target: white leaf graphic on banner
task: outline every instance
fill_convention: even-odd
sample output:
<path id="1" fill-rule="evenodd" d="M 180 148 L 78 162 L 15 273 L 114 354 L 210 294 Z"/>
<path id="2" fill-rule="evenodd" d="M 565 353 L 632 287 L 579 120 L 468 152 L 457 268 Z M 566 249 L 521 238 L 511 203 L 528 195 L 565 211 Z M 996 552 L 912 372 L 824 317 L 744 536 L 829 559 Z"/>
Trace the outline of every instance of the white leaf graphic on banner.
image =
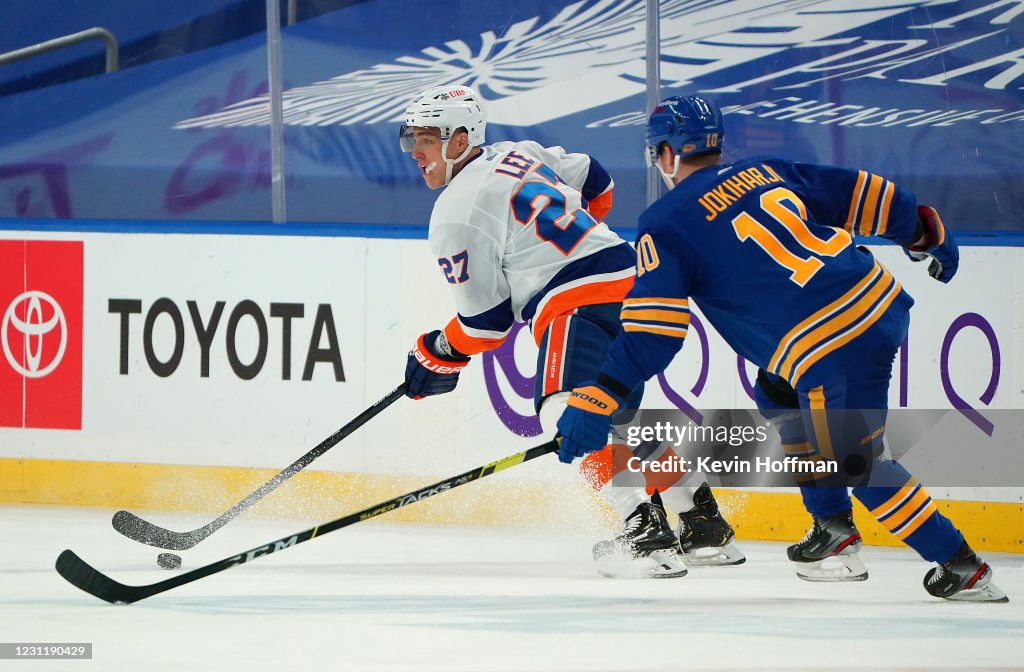
<path id="1" fill-rule="evenodd" d="M 494 123 L 528 126 L 627 98 L 645 91 L 645 2 L 641 0 L 587 0 L 570 4 L 545 23 L 538 16 L 509 25 L 500 35 L 487 30 L 472 44 L 460 38 L 368 68 L 283 92 L 284 121 L 287 125 L 314 126 L 365 124 L 400 121 L 405 105 L 414 95 L 434 85 L 472 85 L 488 102 L 488 117 Z M 848 0 L 711 0 L 663 0 L 660 5 L 661 25 L 662 81 L 666 86 L 679 87 L 709 73 L 747 63 L 894 16 L 919 6 L 951 0 L 863 0 L 853 3 Z M 266 95 L 235 103 L 218 112 L 183 120 L 174 126 L 179 129 L 268 125 L 270 117 Z M 831 12 L 842 16 L 830 21 L 821 17 Z"/>

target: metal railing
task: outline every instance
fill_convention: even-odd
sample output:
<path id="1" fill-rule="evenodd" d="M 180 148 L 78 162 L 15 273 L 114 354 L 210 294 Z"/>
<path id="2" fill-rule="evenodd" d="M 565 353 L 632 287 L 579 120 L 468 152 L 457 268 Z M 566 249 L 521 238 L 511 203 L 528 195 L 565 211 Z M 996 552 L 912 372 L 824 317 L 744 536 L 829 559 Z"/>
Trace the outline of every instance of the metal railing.
<path id="1" fill-rule="evenodd" d="M 106 53 L 106 72 L 113 72 L 119 70 L 119 48 L 115 37 L 110 31 L 99 27 L 94 27 L 82 31 L 43 42 L 27 47 L 9 52 L 0 55 L 0 66 L 51 51 L 76 45 L 89 40 L 98 39 L 104 42 Z"/>

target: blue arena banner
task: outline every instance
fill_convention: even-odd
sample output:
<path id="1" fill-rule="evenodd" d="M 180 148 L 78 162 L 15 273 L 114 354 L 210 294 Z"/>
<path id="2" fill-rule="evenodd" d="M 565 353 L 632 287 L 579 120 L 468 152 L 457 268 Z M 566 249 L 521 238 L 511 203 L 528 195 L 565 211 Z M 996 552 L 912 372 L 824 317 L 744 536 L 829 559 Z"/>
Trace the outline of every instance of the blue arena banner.
<path id="1" fill-rule="evenodd" d="M 774 155 L 872 170 L 910 188 L 957 230 L 1023 230 L 1024 5 L 1017 1 L 917 0 L 830 0 L 798 2 L 662 0 L 661 7 L 661 73 L 664 95 L 700 92 L 715 99 L 726 110 L 726 156 Z M 610 170 L 617 184 L 610 225 L 630 229 L 644 206 L 642 143 L 645 117 L 644 0 L 445 2 L 443 6 L 424 3 L 409 13 L 404 3 L 370 0 L 287 28 L 283 35 L 287 210 L 290 222 L 423 225 L 436 195 L 423 186 L 411 158 L 400 151 L 396 137 L 404 106 L 417 92 L 437 83 L 473 85 L 488 102 L 488 141 L 527 138 L 593 154 Z M 248 221 L 270 219 L 270 152 L 264 35 L 257 34 L 212 48 L 106 75 L 0 98 L 0 213 L 1 217 Z"/>

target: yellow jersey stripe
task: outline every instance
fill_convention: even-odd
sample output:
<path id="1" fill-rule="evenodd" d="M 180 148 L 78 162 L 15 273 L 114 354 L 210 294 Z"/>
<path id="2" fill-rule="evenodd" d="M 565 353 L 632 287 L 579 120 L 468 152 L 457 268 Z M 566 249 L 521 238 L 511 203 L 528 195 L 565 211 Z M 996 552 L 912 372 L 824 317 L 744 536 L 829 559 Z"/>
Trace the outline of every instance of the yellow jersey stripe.
<path id="1" fill-rule="evenodd" d="M 623 307 L 649 304 L 652 305 L 662 305 L 672 307 L 679 307 L 688 308 L 688 299 L 682 299 L 666 297 L 644 297 L 642 298 L 627 298 L 622 301 Z"/>
<path id="2" fill-rule="evenodd" d="M 927 491 L 923 488 L 918 488 L 915 495 L 904 503 L 889 517 L 880 519 L 880 521 L 889 531 L 894 531 L 903 524 L 930 499 Z"/>
<path id="3" fill-rule="evenodd" d="M 858 177 L 852 195 L 847 219 L 844 225 L 844 229 L 853 234 L 853 223 L 859 219 L 859 207 L 867 174 L 864 170 L 858 171 Z"/>
<path id="4" fill-rule="evenodd" d="M 828 421 L 823 386 L 818 386 L 808 391 L 808 396 L 811 412 L 811 419 L 819 454 L 826 459 L 835 460 L 835 455 L 832 447 Z"/>
<path id="5" fill-rule="evenodd" d="M 787 444 L 783 443 L 783 449 L 787 456 L 800 457 L 806 457 L 814 454 L 814 450 L 808 442 L 804 442 L 796 444 Z"/>
<path id="6" fill-rule="evenodd" d="M 893 279 L 886 269 L 880 266 L 881 273 L 877 280 L 871 283 L 851 305 L 822 323 L 814 329 L 805 334 L 793 345 L 785 359 L 779 366 L 778 374 L 789 381 L 791 385 L 796 384 L 791 378 L 795 365 L 813 348 L 824 342 L 835 334 L 859 319 L 872 307 L 890 284 Z"/>
<path id="7" fill-rule="evenodd" d="M 661 327 L 650 326 L 645 324 L 627 323 L 623 323 L 624 332 L 643 332 L 672 337 L 681 339 L 685 338 L 687 331 L 685 328 Z"/>
<path id="8" fill-rule="evenodd" d="M 875 280 L 882 272 L 881 266 L 876 261 L 874 266 L 870 272 L 850 290 L 845 294 L 799 323 L 789 331 L 779 344 L 769 363 L 768 370 L 777 374 L 781 359 L 793 344 L 804 332 L 817 323 L 846 308 L 847 304 L 851 303 L 864 289 L 868 285 Z"/>
<path id="9" fill-rule="evenodd" d="M 894 184 L 887 180 L 881 206 L 879 209 L 878 222 L 874 234 L 881 236 L 886 232 L 888 220 L 890 212 L 891 202 L 896 189 Z"/>
<path id="10" fill-rule="evenodd" d="M 861 334 L 877 321 L 888 308 L 902 290 L 900 283 L 890 276 L 889 278 L 892 282 L 887 292 L 875 306 L 873 310 L 861 319 L 853 328 L 846 332 L 835 336 L 830 340 L 818 346 L 812 351 L 796 366 L 791 382 L 794 386 L 802 375 L 815 363 L 827 355 L 848 343 Z"/>
<path id="11" fill-rule="evenodd" d="M 871 514 L 877 519 L 880 519 L 891 514 L 895 510 L 910 496 L 914 489 L 919 486 L 919 482 L 912 478 L 891 497 L 886 502 L 871 510 Z"/>
<path id="12" fill-rule="evenodd" d="M 620 313 L 620 319 L 624 321 L 628 320 L 665 322 L 688 325 L 690 320 L 690 315 L 688 311 L 678 311 L 651 309 L 623 309 Z"/>
<path id="13" fill-rule="evenodd" d="M 908 522 L 904 528 L 894 532 L 899 539 L 904 540 L 912 534 L 934 514 L 938 511 L 933 501 L 929 502 L 912 520 Z"/>
<path id="14" fill-rule="evenodd" d="M 859 231 L 860 235 L 867 236 L 871 235 L 871 231 L 877 208 L 879 198 L 884 180 L 879 176 L 871 174 L 864 205 L 861 212 Z"/>
<path id="15" fill-rule="evenodd" d="M 808 391 L 808 397 L 811 410 L 823 410 L 825 407 L 825 403 L 823 386 L 819 386 Z"/>

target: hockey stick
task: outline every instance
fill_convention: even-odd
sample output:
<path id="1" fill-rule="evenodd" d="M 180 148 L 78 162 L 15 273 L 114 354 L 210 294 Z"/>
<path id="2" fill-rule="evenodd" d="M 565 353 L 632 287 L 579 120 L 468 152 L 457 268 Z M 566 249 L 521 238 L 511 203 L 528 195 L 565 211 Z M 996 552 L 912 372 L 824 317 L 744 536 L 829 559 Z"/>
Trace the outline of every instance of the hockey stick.
<path id="1" fill-rule="evenodd" d="M 56 571 L 69 582 L 84 591 L 113 604 L 129 604 L 220 572 L 275 552 L 284 550 L 334 531 L 403 507 L 555 451 L 559 448 L 556 439 L 541 445 L 441 481 L 430 486 L 402 495 L 316 527 L 284 537 L 233 556 L 153 584 L 138 586 L 121 584 L 95 569 L 70 550 L 64 550 L 57 559 L 55 565 Z"/>
<path id="2" fill-rule="evenodd" d="M 183 550 L 191 548 L 225 525 L 292 476 L 300 471 L 404 395 L 407 386 L 404 382 L 348 423 L 261 486 L 216 519 L 200 528 L 187 532 L 178 532 L 166 529 L 149 522 L 128 511 L 121 510 L 114 514 L 111 522 L 114 529 L 121 534 L 136 541 L 161 548 L 175 550 Z"/>

